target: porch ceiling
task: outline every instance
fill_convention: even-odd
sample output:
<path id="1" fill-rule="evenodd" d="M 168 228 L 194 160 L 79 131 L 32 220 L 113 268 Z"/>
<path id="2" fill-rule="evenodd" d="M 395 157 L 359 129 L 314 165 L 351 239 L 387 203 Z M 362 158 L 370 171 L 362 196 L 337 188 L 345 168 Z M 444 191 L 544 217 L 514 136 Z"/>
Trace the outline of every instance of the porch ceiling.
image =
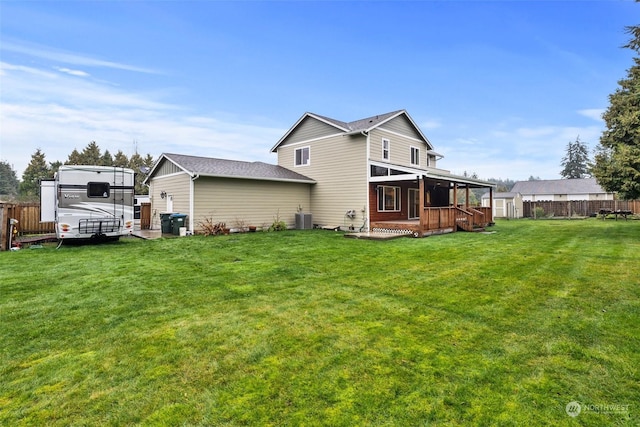
<path id="1" fill-rule="evenodd" d="M 495 188 L 496 184 L 487 181 L 451 174 L 444 170 L 428 168 L 424 169 L 419 169 L 396 165 L 388 163 L 370 162 L 371 165 L 377 166 L 404 172 L 404 174 L 397 175 L 375 176 L 369 178 L 369 182 L 387 182 L 416 181 L 423 177 L 439 186 L 445 187 L 447 186 L 452 187 L 456 184 L 459 186 L 471 188 L 486 188 L 491 187 Z"/>

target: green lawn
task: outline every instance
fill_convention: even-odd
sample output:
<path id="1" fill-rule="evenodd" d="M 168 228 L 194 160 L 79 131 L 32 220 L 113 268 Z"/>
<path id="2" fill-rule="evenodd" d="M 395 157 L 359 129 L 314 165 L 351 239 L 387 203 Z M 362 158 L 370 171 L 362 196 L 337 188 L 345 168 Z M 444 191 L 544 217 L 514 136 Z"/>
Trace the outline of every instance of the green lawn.
<path id="1" fill-rule="evenodd" d="M 370 425 L 588 425 L 640 425 L 640 221 L 587 220 L 499 221 L 490 234 L 458 233 L 427 238 L 374 241 L 345 239 L 340 233 L 317 230 L 144 241 L 132 238 L 97 246 L 67 246 L 0 253 L 0 425 L 322 425 L 341 426 Z M 583 409 L 577 417 L 567 416 L 566 405 L 577 400 Z"/>

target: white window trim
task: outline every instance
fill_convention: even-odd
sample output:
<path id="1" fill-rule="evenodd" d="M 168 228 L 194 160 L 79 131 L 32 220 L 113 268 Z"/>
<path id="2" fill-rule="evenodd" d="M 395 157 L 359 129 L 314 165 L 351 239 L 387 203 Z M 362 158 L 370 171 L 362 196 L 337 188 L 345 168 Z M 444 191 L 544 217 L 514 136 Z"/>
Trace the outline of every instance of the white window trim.
<path id="1" fill-rule="evenodd" d="M 294 152 L 294 167 L 302 167 L 309 166 L 310 164 L 310 146 L 306 146 L 304 147 L 300 147 L 295 149 Z M 297 164 L 297 152 L 299 151 L 306 150 L 304 149 L 308 150 L 308 156 L 307 161 L 308 162 L 304 163 Z"/>
<path id="2" fill-rule="evenodd" d="M 413 166 L 420 166 L 420 148 L 415 146 L 410 146 L 410 164 Z M 414 150 L 416 151 L 415 162 L 414 161 Z"/>
<path id="3" fill-rule="evenodd" d="M 390 140 L 386 138 L 382 138 L 381 146 L 382 150 L 381 157 L 383 161 L 390 161 L 390 152 L 391 142 Z M 386 151 L 385 148 L 385 141 L 387 145 Z M 387 154 L 387 155 L 386 159 L 385 157 L 385 150 Z"/>
<path id="4" fill-rule="evenodd" d="M 401 188 L 396 186 L 380 185 L 382 186 L 378 186 L 378 190 L 377 195 L 378 198 L 377 203 L 377 212 L 401 212 Z M 394 201 L 394 209 L 390 210 L 384 209 L 384 201 L 382 202 L 383 210 L 380 209 L 380 190 L 384 194 L 384 188 L 390 188 L 394 189 L 395 200 Z"/>

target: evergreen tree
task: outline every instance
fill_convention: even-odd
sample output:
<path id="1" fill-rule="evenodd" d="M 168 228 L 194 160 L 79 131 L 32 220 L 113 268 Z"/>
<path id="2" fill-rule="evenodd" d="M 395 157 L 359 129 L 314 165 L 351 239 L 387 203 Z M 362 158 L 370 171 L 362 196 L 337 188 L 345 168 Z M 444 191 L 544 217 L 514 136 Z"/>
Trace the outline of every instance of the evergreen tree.
<path id="1" fill-rule="evenodd" d="M 64 163 L 67 165 L 79 165 L 83 164 L 82 161 L 82 157 L 80 153 L 75 148 L 72 152 L 68 157 L 67 161 Z"/>
<path id="2" fill-rule="evenodd" d="M 568 142 L 566 149 L 566 154 L 562 161 L 563 170 L 559 174 L 566 179 L 582 179 L 590 176 L 589 171 L 589 165 L 590 161 L 587 147 L 577 136 L 575 142 Z"/>
<path id="3" fill-rule="evenodd" d="M 108 150 L 106 150 L 102 156 L 99 165 L 104 166 L 114 166 L 114 160 L 112 156 Z"/>
<path id="4" fill-rule="evenodd" d="M 610 105 L 603 115 L 606 127 L 600 138 L 600 144 L 596 151 L 595 160 L 592 171 L 599 184 L 608 192 L 617 192 L 621 199 L 635 199 L 640 198 L 640 58 L 634 57 L 634 64 L 627 72 L 627 77 L 618 82 L 619 88 L 609 96 Z M 640 26 L 626 27 L 626 31 L 633 37 L 624 47 L 640 53 Z"/>
<path id="5" fill-rule="evenodd" d="M 0 161 L 0 196 L 8 196 L 11 198 L 15 197 L 18 193 L 19 186 L 19 182 L 16 173 L 13 168 L 8 162 L 4 161 Z"/>
<path id="6" fill-rule="evenodd" d="M 53 178 L 51 171 L 45 159 L 45 154 L 38 148 L 32 156 L 31 160 L 24 173 L 19 188 L 20 197 L 24 199 L 33 200 L 37 199 L 39 197 L 40 181 L 44 179 L 49 179 Z"/>
<path id="7" fill-rule="evenodd" d="M 54 161 L 56 162 L 52 162 L 48 163 L 50 164 L 49 170 L 50 169 L 52 177 L 53 176 L 55 176 L 55 174 L 63 164 L 63 163 L 59 161 Z"/>
<path id="8" fill-rule="evenodd" d="M 155 162 L 155 161 L 151 155 L 149 154 L 147 154 L 143 162 L 146 167 L 150 169 L 152 168 Z"/>
<path id="9" fill-rule="evenodd" d="M 129 167 L 129 160 L 125 154 L 120 150 L 115 154 L 115 155 L 113 159 L 113 166 L 122 167 Z"/>
<path id="10" fill-rule="evenodd" d="M 135 174 L 135 194 L 147 194 L 148 190 L 147 187 L 142 184 L 142 182 L 146 176 L 141 173 L 141 167 L 145 166 L 143 158 L 137 152 L 130 157 L 128 167 L 134 170 Z"/>
<path id="11" fill-rule="evenodd" d="M 87 165 L 102 165 L 102 156 L 101 151 L 99 147 L 95 141 L 91 141 L 84 149 L 81 154 L 81 158 L 82 164 Z"/>

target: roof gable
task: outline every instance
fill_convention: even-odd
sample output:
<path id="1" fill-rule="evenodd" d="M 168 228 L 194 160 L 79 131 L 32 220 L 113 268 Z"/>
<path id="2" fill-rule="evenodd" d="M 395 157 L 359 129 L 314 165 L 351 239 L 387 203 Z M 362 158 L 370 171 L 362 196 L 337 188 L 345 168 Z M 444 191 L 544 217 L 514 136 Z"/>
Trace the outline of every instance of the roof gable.
<path id="1" fill-rule="evenodd" d="M 163 153 L 149 174 L 145 182 L 147 182 L 155 175 L 158 166 L 164 162 L 169 161 L 188 174 L 193 178 L 200 176 L 264 180 L 315 183 L 315 181 L 303 175 L 280 166 L 261 162 L 250 162 L 204 157 L 167 153 Z"/>
<path id="2" fill-rule="evenodd" d="M 362 133 L 367 133 L 395 119 L 400 116 L 404 116 L 411 128 L 412 126 L 417 136 L 424 141 L 428 148 L 432 150 L 433 146 L 405 110 L 395 111 L 350 122 L 344 122 L 324 116 L 307 112 L 292 126 L 274 146 L 271 151 L 276 152 L 278 147 L 295 134 L 297 130 L 300 126 L 304 126 L 305 121 L 309 118 L 317 120 L 335 129 L 335 133 L 353 134 Z"/>

